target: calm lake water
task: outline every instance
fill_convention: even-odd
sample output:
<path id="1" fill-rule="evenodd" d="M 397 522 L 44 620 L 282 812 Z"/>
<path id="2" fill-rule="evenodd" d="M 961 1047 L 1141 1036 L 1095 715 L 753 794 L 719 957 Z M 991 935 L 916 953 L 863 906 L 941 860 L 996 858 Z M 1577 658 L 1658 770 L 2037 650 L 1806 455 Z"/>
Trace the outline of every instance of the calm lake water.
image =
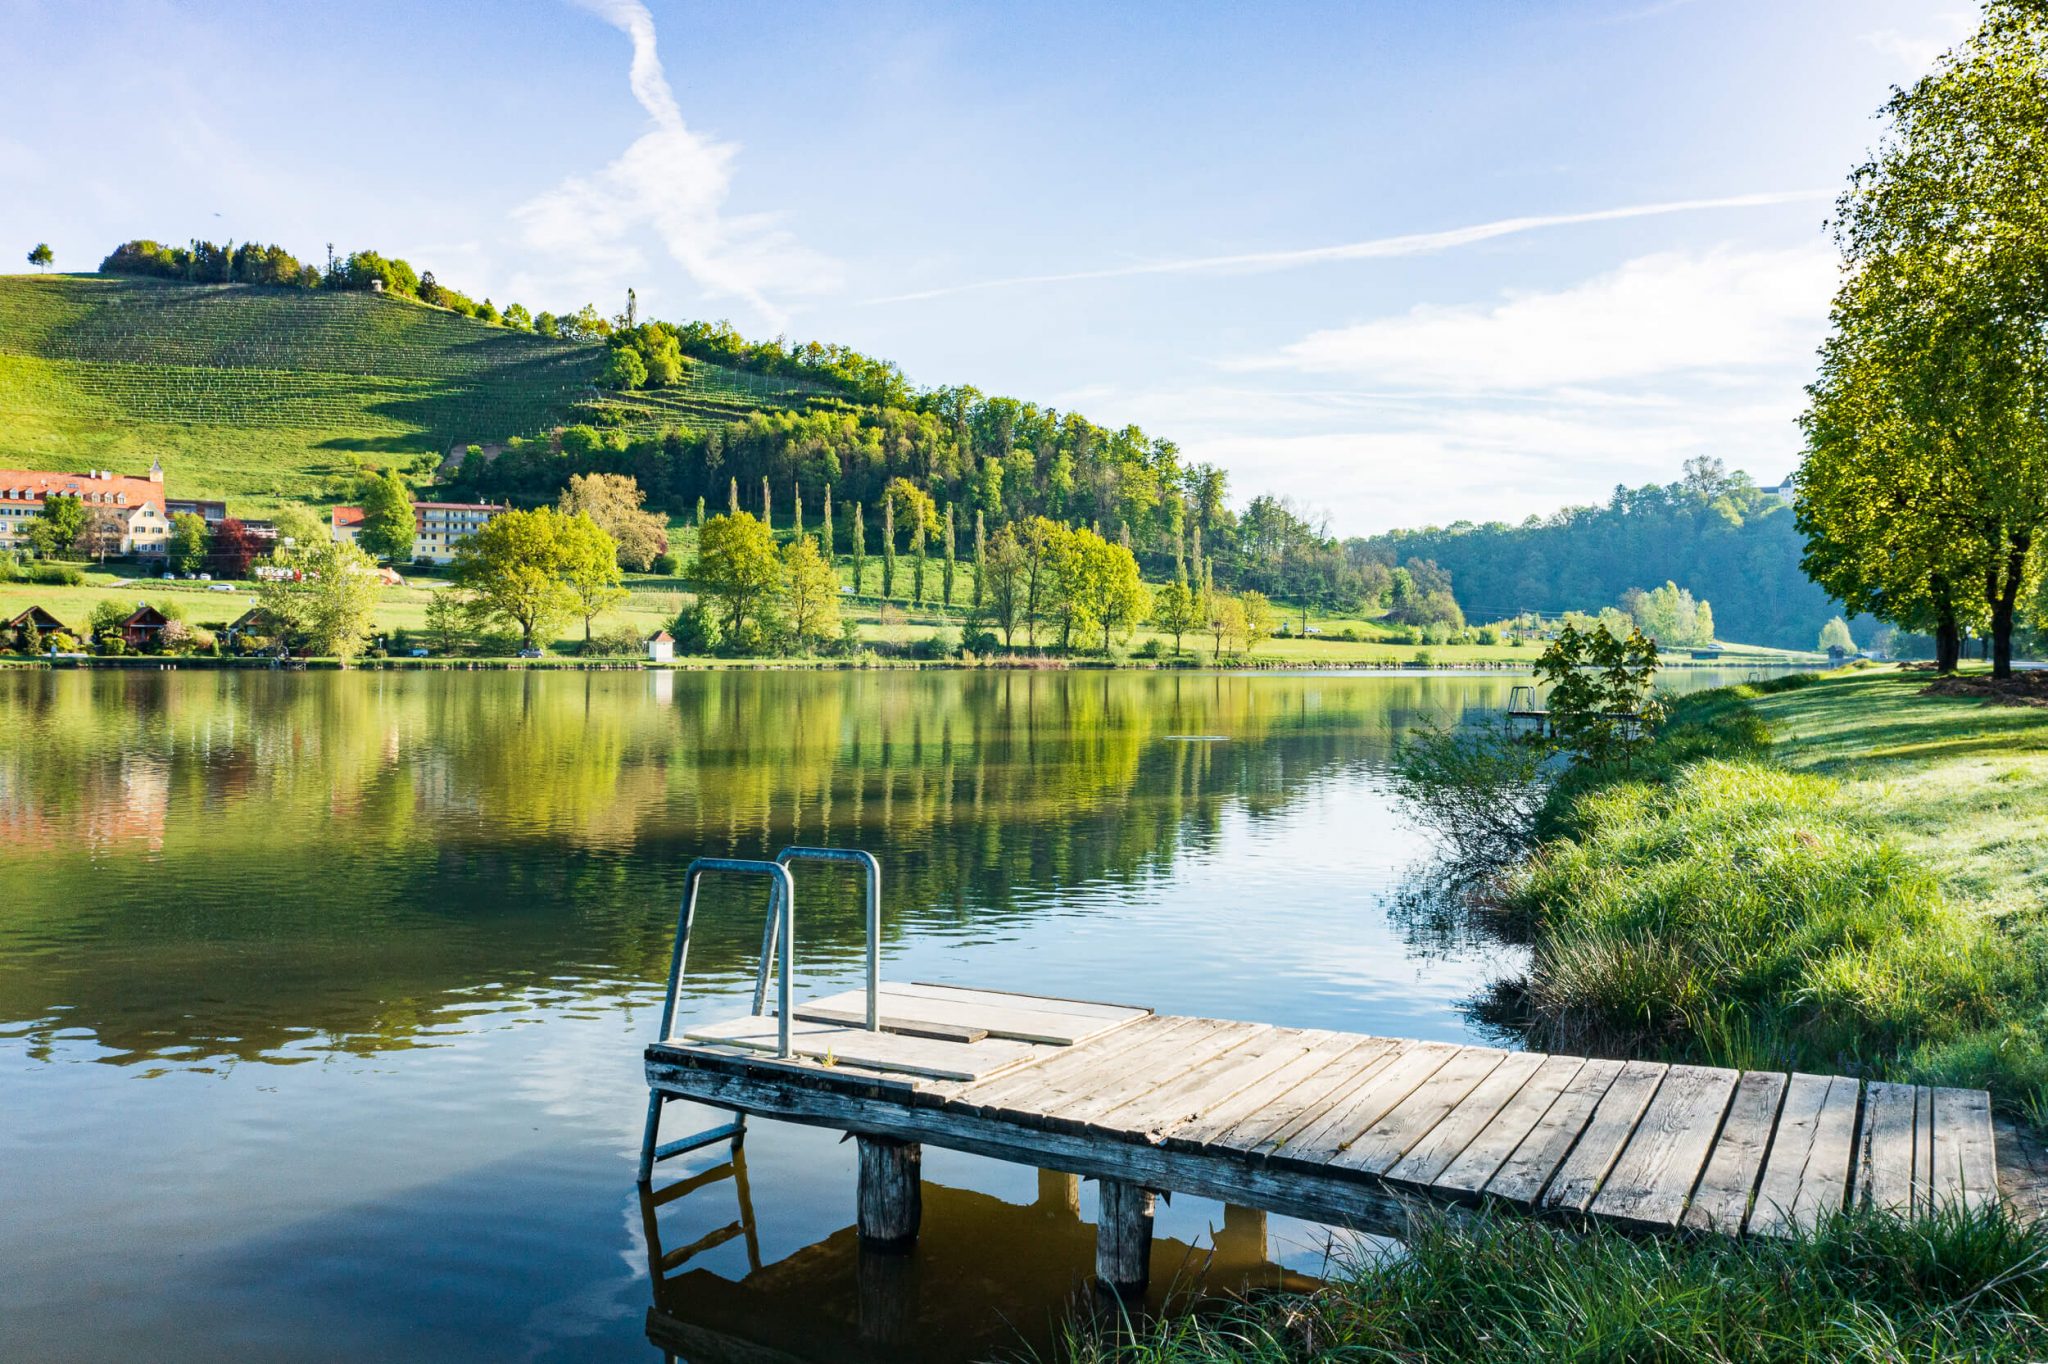
<path id="1" fill-rule="evenodd" d="M 1459 1005 L 1515 961 L 1511 950 L 1409 919 L 1397 894 L 1430 850 L 1389 799 L 1384 763 L 1404 730 L 1501 707 L 1512 677 L 1001 673 L 526 674 L 12 673 L 0 684 L 0 1360 L 658 1359 L 680 1330 L 688 1358 L 962 1360 L 1041 1343 L 1092 1267 L 1093 1195 L 1018 1167 L 927 1150 L 924 1234 L 911 1257 L 864 1265 L 853 1238 L 854 1146 L 827 1132 L 757 1121 L 743 1169 L 652 1212 L 661 1251 L 715 1240 L 651 1285 L 649 1218 L 633 1183 L 645 1094 L 639 1052 L 655 1028 L 682 872 L 695 855 L 767 856 L 792 841 L 868 847 L 884 859 L 885 976 L 1143 1003 L 1167 1011 L 1452 1040 L 1477 1036 Z M 1160 1207 L 1157 1235 L 1184 1279 L 1232 1288 L 1316 1272 L 1328 1233 L 1181 1195 Z M 706 893 L 685 1008 L 706 1017 L 745 1011 L 759 937 L 759 900 L 738 889 Z M 804 881 L 797 953 L 799 995 L 861 981 L 858 887 L 814 870 Z M 708 1152 L 661 1167 L 663 1182 L 721 1164 Z M 698 1115 L 671 1104 L 669 1134 Z"/>

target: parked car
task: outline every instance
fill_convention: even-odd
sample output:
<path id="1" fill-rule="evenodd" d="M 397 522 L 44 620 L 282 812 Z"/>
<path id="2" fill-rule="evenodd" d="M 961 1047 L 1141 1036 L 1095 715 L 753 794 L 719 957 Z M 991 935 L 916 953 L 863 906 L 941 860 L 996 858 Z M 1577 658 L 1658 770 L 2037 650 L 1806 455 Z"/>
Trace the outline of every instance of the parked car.
<path id="1" fill-rule="evenodd" d="M 173 581 L 177 580 L 177 573 L 166 571 L 161 576 L 164 581 Z"/>
<path id="2" fill-rule="evenodd" d="M 428 648 L 415 646 L 409 652 L 409 656 L 413 658 L 426 658 L 430 656 L 430 652 Z"/>
<path id="3" fill-rule="evenodd" d="M 212 582 L 212 574 L 203 572 L 198 575 L 198 580 L 204 582 Z"/>
<path id="4" fill-rule="evenodd" d="M 518 651 L 518 657 L 524 659 L 538 659 L 543 656 L 542 651 L 536 648 L 525 648 Z"/>
<path id="5" fill-rule="evenodd" d="M 237 590 L 231 583 L 217 583 L 210 586 L 209 590 L 220 593 L 232 593 Z"/>

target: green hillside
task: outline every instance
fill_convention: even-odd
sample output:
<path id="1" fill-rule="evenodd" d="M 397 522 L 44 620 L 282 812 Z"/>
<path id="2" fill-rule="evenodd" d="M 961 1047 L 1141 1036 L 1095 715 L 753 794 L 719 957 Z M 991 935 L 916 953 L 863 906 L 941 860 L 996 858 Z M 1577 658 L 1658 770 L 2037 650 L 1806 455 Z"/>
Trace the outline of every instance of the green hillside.
<path id="1" fill-rule="evenodd" d="M 0 467 L 139 469 L 159 457 L 178 496 L 230 496 L 253 507 L 315 495 L 328 477 L 357 465 L 541 433 L 558 424 L 602 414 L 629 433 L 667 427 L 700 428 L 736 419 L 759 407 L 803 405 L 812 391 L 791 382 L 698 363 L 680 388 L 620 399 L 590 386 L 606 350 L 601 343 L 560 341 L 500 328 L 417 303 L 366 293 L 83 276 L 0 276 Z"/>

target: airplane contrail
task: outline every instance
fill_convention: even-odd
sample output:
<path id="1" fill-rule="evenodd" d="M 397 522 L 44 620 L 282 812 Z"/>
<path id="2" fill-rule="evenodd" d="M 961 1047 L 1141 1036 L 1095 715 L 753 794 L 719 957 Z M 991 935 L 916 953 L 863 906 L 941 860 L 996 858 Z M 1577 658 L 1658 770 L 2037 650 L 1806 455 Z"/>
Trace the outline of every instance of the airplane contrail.
<path id="1" fill-rule="evenodd" d="M 864 299 L 869 304 L 908 302 L 1018 286 L 1168 274 L 1276 270 L 1330 262 L 1385 258 L 1424 254 L 1539 229 L 1692 212 L 1752 208 L 1833 198 L 1833 190 L 1804 190 L 1661 202 L 1566 214 L 1516 217 L 1441 231 L 1398 235 L 1319 247 L 1194 257 L 1075 271 L 996 278 Z"/>

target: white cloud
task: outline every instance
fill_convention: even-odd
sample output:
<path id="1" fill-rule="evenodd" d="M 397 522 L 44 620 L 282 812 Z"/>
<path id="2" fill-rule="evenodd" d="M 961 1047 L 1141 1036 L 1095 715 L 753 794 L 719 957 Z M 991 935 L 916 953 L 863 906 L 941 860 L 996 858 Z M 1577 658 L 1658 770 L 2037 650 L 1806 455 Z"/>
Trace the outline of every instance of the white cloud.
<path id="1" fill-rule="evenodd" d="M 1824 249 L 1799 250 L 1675 252 L 1646 256 L 1565 289 L 1515 293 L 1482 305 L 1432 305 L 1311 335 L 1270 355 L 1226 365 L 1238 377 L 1209 385 L 1148 392 L 1093 391 L 1063 396 L 1088 411 L 1175 432 L 1186 456 L 1230 469 L 1238 497 L 1273 491 L 1327 510 L 1345 534 L 1456 520 L 1519 519 L 1531 510 L 1602 500 L 1614 484 L 1670 480 L 1688 456 L 1710 453 L 1771 482 L 1796 464 L 1800 439 L 1794 424 L 1824 325 L 1834 266 Z"/>
<path id="2" fill-rule="evenodd" d="M 526 245 L 560 263 L 557 270 L 579 283 L 613 288 L 625 274 L 648 264 L 643 246 L 651 237 L 709 296 L 740 299 L 772 327 L 782 327 L 788 318 L 776 295 L 822 291 L 836 284 L 836 268 L 827 258 L 800 245 L 771 215 L 730 213 L 727 208 L 738 146 L 689 129 L 660 63 L 653 18 L 641 0 L 576 0 L 630 36 L 633 50 L 629 79 L 633 95 L 655 125 L 604 168 L 588 176 L 572 177 L 513 211 Z"/>
<path id="3" fill-rule="evenodd" d="M 1241 367 L 1355 375 L 1381 385 L 1428 386 L 1459 392 L 1541 389 L 1570 384 L 1605 384 L 1677 373 L 1782 364 L 1810 354 L 1834 284 L 1834 260 L 1824 249 L 1813 247 L 1779 251 L 1670 252 L 1638 258 L 1605 275 L 1561 291 L 1516 293 L 1497 303 L 1459 306 L 1421 305 L 1399 315 L 1312 333 L 1273 356 L 1238 362 Z"/>
<path id="4" fill-rule="evenodd" d="M 1429 254 L 1502 237 L 1543 229 L 1705 211 L 1766 207 L 1831 198 L 1833 191 L 1811 190 L 1763 193 L 1643 204 L 1565 214 L 1521 216 L 1439 231 L 1404 234 L 1326 246 L 1169 259 L 1087 270 L 1009 277 L 931 288 L 868 299 L 868 303 L 908 302 L 1016 286 L 1154 275 L 1205 273 L 1251 273 L 1354 260 L 1380 259 Z"/>

